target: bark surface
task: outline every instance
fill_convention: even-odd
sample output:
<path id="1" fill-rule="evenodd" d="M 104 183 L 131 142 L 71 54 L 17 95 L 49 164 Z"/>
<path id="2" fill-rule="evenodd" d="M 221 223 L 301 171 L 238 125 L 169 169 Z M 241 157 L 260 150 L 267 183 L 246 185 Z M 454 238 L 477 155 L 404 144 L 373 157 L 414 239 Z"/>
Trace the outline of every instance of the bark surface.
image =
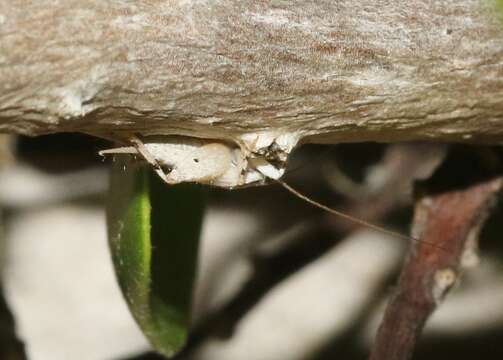
<path id="1" fill-rule="evenodd" d="M 393 141 L 419 139 L 500 143 L 503 139 L 503 29 L 493 2 L 480 0 L 351 1 L 213 0 L 102 1 L 98 0 L 1 0 L 0 5 L 0 131 L 35 135 L 54 132 L 77 131 L 114 139 L 125 133 L 183 135 L 232 141 L 253 150 L 264 149 L 276 140 L 287 151 L 298 142 Z"/>

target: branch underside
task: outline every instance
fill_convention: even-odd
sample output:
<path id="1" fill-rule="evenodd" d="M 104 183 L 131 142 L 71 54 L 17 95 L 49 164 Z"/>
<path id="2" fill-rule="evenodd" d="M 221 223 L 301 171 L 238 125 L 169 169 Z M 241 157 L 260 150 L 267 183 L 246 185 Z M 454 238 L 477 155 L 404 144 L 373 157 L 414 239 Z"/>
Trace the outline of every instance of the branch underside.
<path id="1" fill-rule="evenodd" d="M 133 133 L 144 135 L 172 134 L 231 141 L 254 151 L 272 143 L 270 138 L 287 137 L 286 142 L 399 141 L 417 139 L 499 143 L 503 138 L 503 32 L 490 1 L 468 0 L 446 3 L 427 0 L 378 2 L 374 1 L 298 1 L 294 2 L 219 0 L 210 2 L 188 1 L 111 2 L 70 0 L 64 2 L 16 0 L 0 3 L 0 131 L 33 135 L 55 132 L 78 131 L 116 140 Z"/>

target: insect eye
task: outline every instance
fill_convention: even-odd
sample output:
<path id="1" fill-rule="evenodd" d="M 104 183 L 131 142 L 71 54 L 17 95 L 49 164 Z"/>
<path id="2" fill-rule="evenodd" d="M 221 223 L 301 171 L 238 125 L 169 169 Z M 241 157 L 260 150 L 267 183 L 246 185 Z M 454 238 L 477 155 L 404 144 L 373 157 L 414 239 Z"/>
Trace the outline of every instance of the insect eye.
<path id="1" fill-rule="evenodd" d="M 198 158 L 194 158 L 193 160 L 195 163 L 199 163 L 199 159 Z"/>
<path id="2" fill-rule="evenodd" d="M 173 169 L 173 166 L 163 164 L 161 165 L 160 166 L 162 170 L 165 174 L 169 174 Z"/>

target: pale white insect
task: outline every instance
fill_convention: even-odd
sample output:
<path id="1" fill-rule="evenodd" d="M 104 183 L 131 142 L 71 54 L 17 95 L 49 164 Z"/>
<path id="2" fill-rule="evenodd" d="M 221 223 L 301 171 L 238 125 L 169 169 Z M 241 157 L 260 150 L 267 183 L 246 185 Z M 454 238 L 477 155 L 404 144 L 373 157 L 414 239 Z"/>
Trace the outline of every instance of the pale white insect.
<path id="1" fill-rule="evenodd" d="M 115 154 L 139 154 L 151 165 L 159 176 L 168 184 L 175 184 L 183 182 L 194 182 L 229 187 L 247 184 L 262 180 L 274 180 L 295 196 L 323 210 L 331 213 L 346 220 L 391 236 L 408 240 L 419 241 L 424 241 L 396 232 L 357 218 L 322 204 L 301 193 L 280 179 L 284 172 L 284 168 L 278 168 L 272 165 L 264 157 L 255 157 L 247 158 L 238 147 L 234 148 L 224 143 L 184 137 L 153 137 L 144 142 L 136 136 L 131 136 L 128 140 L 133 145 L 100 151 L 100 155 Z M 435 247 L 440 247 L 434 243 L 430 244 Z"/>
<path id="2" fill-rule="evenodd" d="M 100 155 L 117 154 L 135 154 L 139 155 L 152 166 L 158 175 L 168 184 L 175 184 L 183 182 L 194 182 L 230 188 L 264 180 L 268 178 L 278 178 L 283 174 L 283 170 L 276 168 L 260 157 L 244 156 L 241 148 L 222 142 L 177 136 L 150 137 L 142 140 L 136 136 L 131 136 L 127 139 L 132 145 L 100 151 Z"/>

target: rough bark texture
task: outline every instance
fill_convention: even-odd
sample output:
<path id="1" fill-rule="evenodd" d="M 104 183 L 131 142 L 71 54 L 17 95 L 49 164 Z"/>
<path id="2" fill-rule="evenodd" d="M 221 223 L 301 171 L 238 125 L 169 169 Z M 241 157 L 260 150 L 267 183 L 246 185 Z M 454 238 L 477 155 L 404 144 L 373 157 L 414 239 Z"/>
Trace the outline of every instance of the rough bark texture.
<path id="1" fill-rule="evenodd" d="M 436 1 L 432 0 L 397 1 L 353 0 L 331 1 L 156 0 L 148 1 L 54 0 L 1 0 L 0 6 L 0 131 L 33 135 L 52 132 L 77 131 L 114 138 L 117 134 L 133 130 L 141 134 L 178 134 L 245 143 L 253 147 L 258 143 L 271 143 L 270 139 L 286 134 L 286 141 L 337 142 L 342 141 L 428 139 L 483 142 L 500 142 L 503 138 L 503 31 L 491 1 L 477 0 Z"/>

